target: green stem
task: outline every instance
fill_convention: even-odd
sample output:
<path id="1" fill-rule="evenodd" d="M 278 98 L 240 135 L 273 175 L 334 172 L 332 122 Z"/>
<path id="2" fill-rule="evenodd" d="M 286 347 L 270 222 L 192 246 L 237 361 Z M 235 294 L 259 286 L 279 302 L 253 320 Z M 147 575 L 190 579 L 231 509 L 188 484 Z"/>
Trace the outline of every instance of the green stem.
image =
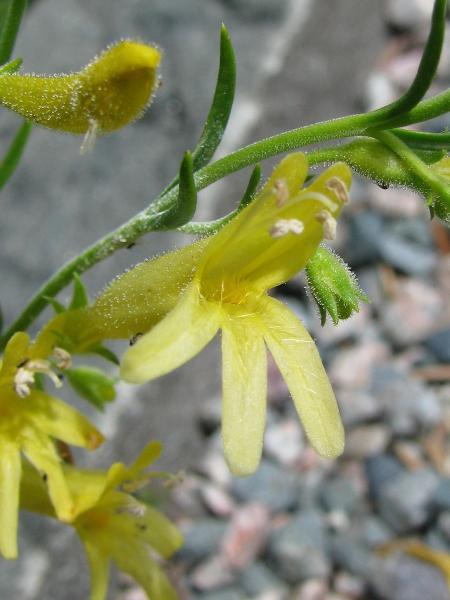
<path id="1" fill-rule="evenodd" d="M 15 331 L 27 329 L 48 304 L 48 299 L 54 296 L 68 284 L 75 273 L 81 274 L 119 249 L 129 246 L 144 234 L 157 229 L 161 219 L 161 213 L 172 207 L 178 197 L 178 185 L 157 197 L 154 203 L 115 230 L 96 242 L 63 266 L 47 280 L 34 296 L 18 318 L 0 339 L 0 351 Z M 373 113 L 348 116 L 305 126 L 297 129 L 285 132 L 249 145 L 199 170 L 194 176 L 196 189 L 199 191 L 228 175 L 270 157 L 301 148 L 309 144 L 366 134 L 373 125 Z M 450 90 L 422 102 L 402 116 L 398 117 L 395 124 L 409 124 L 437 116 L 450 110 Z M 326 148 L 321 151 L 325 161 L 334 159 Z"/>
<path id="2" fill-rule="evenodd" d="M 3 159 L 0 164 L 0 190 L 3 188 L 14 172 L 18 165 L 22 156 L 31 131 L 32 126 L 31 123 L 25 121 L 22 124 L 14 138 Z"/>
<path id="3" fill-rule="evenodd" d="M 417 175 L 419 179 L 425 183 L 430 189 L 450 203 L 450 192 L 448 184 L 439 175 L 435 173 L 400 139 L 396 135 L 389 131 L 377 132 L 372 134 L 375 138 L 382 142 L 403 160 L 406 166 L 410 168 L 413 173 Z"/>
<path id="4" fill-rule="evenodd" d="M 10 0 L 2 30 L 0 36 L 0 65 L 2 65 L 10 59 L 14 46 L 16 38 L 24 12 L 27 4 L 27 0 Z"/>
<path id="5" fill-rule="evenodd" d="M 93 244 L 64 265 L 48 279 L 32 298 L 21 314 L 0 339 L 0 349 L 4 348 L 10 337 L 17 331 L 26 330 L 46 307 L 49 299 L 70 283 L 75 273 L 81 274 L 119 249 L 129 246 L 144 234 L 157 229 L 161 219 L 161 214 L 173 205 L 178 197 L 178 185 L 160 197 L 146 209 L 133 217 L 128 221 Z M 241 149 L 199 170 L 195 175 L 195 184 L 198 191 L 221 179 L 225 176 L 269 157 L 316 142 L 356 135 L 364 131 L 368 123 L 367 114 L 350 116 L 306 126 L 265 139 Z"/>
<path id="6" fill-rule="evenodd" d="M 429 88 L 435 75 L 439 62 L 445 36 L 445 24 L 447 4 L 447 0 L 435 0 L 432 16 L 431 28 L 417 72 L 413 82 L 406 92 L 397 100 L 388 105 L 372 111 L 371 116 L 374 125 L 386 129 L 390 128 L 392 119 L 404 114 L 414 108 L 425 95 Z"/>
<path id="7" fill-rule="evenodd" d="M 426 100 L 423 100 L 412 109 L 403 114 L 391 119 L 380 127 L 380 129 L 384 129 L 398 127 L 402 127 L 426 121 L 440 116 L 450 111 L 450 90 L 446 90 Z M 374 130 L 379 127 L 374 126 Z"/>
<path id="8" fill-rule="evenodd" d="M 446 132 L 439 133 L 425 132 L 402 129 L 393 129 L 392 132 L 409 146 L 421 150 L 426 150 L 430 151 L 443 150 L 447 152 L 450 150 L 450 133 Z"/>

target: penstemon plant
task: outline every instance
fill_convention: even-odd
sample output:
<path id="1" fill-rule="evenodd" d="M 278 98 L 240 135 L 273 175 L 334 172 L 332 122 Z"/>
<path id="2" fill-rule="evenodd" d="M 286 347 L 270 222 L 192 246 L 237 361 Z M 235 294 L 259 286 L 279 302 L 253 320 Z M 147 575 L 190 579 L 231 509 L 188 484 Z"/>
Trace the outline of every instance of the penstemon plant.
<path id="1" fill-rule="evenodd" d="M 49 516 L 74 528 L 84 545 L 91 570 L 92 600 L 106 598 L 110 560 L 137 580 L 152 600 L 178 597 L 160 566 L 160 558 L 168 558 L 183 544 L 179 531 L 164 515 L 134 494 L 157 477 L 172 482 L 170 473 L 146 470 L 161 454 L 161 443 L 150 442 L 130 467 L 116 462 L 106 471 L 93 471 L 74 464 L 70 445 L 95 450 L 105 438 L 82 414 L 52 394 L 65 380 L 80 396 L 101 410 L 115 398 L 114 379 L 98 368 L 73 365 L 73 356 L 98 355 L 120 366 L 120 376 L 127 382 L 141 383 L 168 373 L 193 357 L 221 330 L 223 371 L 222 439 L 225 456 L 232 474 L 243 476 L 255 472 L 261 458 L 265 421 L 267 348 L 271 353 L 286 382 L 308 438 L 318 454 L 333 459 L 344 450 L 344 433 L 335 396 L 312 338 L 290 309 L 267 293 L 305 268 L 311 295 L 319 307 L 323 325 L 328 317 L 336 324 L 359 310 L 359 302 L 368 300 L 347 265 L 322 243 L 335 237 L 337 221 L 349 200 L 352 170 L 381 186 L 405 186 L 422 195 L 432 217 L 450 224 L 450 133 L 423 133 L 404 128 L 441 115 L 450 110 L 450 91 L 424 99 L 438 67 L 445 31 L 446 0 L 435 0 L 430 32 L 416 77 L 407 92 L 398 100 L 379 109 L 293 129 L 259 141 L 212 162 L 228 122 L 235 91 L 235 58 L 228 31 L 222 26 L 220 37 L 220 62 L 215 94 L 200 138 L 193 152 L 186 152 L 177 175 L 147 208 L 64 264 L 35 294 L 1 336 L 0 398 L 0 552 L 6 559 L 16 558 L 19 508 Z M 19 164 L 33 124 L 84 136 L 81 151 L 93 151 L 96 137 L 126 126 L 146 110 L 158 85 L 159 49 L 133 40 L 124 40 L 110 47 L 77 73 L 49 77 L 21 74 L 21 58 L 10 59 L 25 6 L 25 0 L 9 0 L 0 38 L 0 104 L 25 118 L 0 163 L 0 187 L 5 185 Z M 143 262 L 111 282 L 91 303 L 80 275 L 148 232 L 173 229 L 199 235 L 197 241 L 180 249 Z M 236 171 L 254 165 L 247 188 L 233 212 L 213 222 L 194 221 L 198 191 Z M 289 151 L 260 190 L 261 160 Z M 49 304 L 56 312 L 32 341 L 26 331 Z M 113 339 L 129 339 L 132 344 L 120 361 L 105 343 Z M 73 287 L 72 298 L 66 307 L 56 297 L 69 284 Z M 315 179 L 308 174 L 309 166 L 329 166 Z M 303 154 L 299 149 L 326 141 L 336 142 Z"/>

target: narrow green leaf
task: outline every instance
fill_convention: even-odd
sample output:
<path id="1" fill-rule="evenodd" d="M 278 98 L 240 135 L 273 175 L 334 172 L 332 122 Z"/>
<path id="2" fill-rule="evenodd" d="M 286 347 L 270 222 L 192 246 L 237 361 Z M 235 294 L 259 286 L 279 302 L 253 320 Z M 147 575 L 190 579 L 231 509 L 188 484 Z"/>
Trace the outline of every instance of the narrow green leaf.
<path id="1" fill-rule="evenodd" d="M 23 58 L 17 58 L 7 63 L 0 67 L 0 76 L 4 74 L 12 74 L 17 72 L 20 68 L 23 62 Z"/>
<path id="2" fill-rule="evenodd" d="M 220 35 L 220 58 L 217 82 L 211 106 L 201 135 L 192 156 L 193 160 L 194 171 L 208 164 L 221 141 L 229 119 L 234 99 L 236 80 L 236 62 L 235 55 L 231 39 L 227 30 L 224 24 L 222 24 Z"/>
<path id="3" fill-rule="evenodd" d="M 89 301 L 88 295 L 84 284 L 78 274 L 74 272 L 73 279 L 73 287 L 72 298 L 68 310 L 74 310 L 84 308 L 88 305 Z"/>
<path id="4" fill-rule="evenodd" d="M 229 119 L 234 99 L 236 83 L 236 59 L 230 36 L 224 24 L 222 24 L 220 35 L 220 54 L 218 75 L 213 100 L 203 129 L 192 155 L 194 172 L 209 163 L 222 138 Z M 178 175 L 163 191 L 161 195 L 163 195 L 175 187 L 179 181 Z"/>
<path id="5" fill-rule="evenodd" d="M 414 108 L 425 95 L 429 88 L 435 75 L 439 62 L 444 41 L 447 4 L 447 0 L 435 0 L 432 17 L 431 28 L 423 54 L 414 80 L 409 88 L 398 100 L 371 113 L 374 122 L 374 126 L 378 127 L 387 128 L 391 119 L 403 114 Z"/>
<path id="6" fill-rule="evenodd" d="M 261 179 L 261 168 L 260 164 L 256 164 L 251 174 L 247 187 L 241 200 L 239 205 L 238 210 L 241 210 L 247 206 L 253 199 L 256 193 L 259 184 Z"/>
<path id="7" fill-rule="evenodd" d="M 24 12 L 27 4 L 27 0 L 10 0 L 6 13 L 0 36 L 0 64 L 4 64 L 9 60 L 13 50 L 16 38 Z"/>
<path id="8" fill-rule="evenodd" d="M 101 370 L 85 366 L 80 366 L 65 371 L 68 380 L 73 389 L 83 398 L 100 410 L 103 411 L 105 403 L 112 402 L 115 398 L 116 394 L 114 385 L 115 383 L 114 379 L 108 376 Z"/>
<path id="9" fill-rule="evenodd" d="M 24 122 L 17 132 L 9 148 L 0 164 L 0 189 L 2 189 L 15 171 L 19 163 L 21 158 L 31 131 L 32 126 L 29 122 Z"/>
<path id="10" fill-rule="evenodd" d="M 178 228 L 181 232 L 205 236 L 213 235 L 215 233 L 231 220 L 253 200 L 259 183 L 261 178 L 261 168 L 258 163 L 254 168 L 250 177 L 247 187 L 241 200 L 238 206 L 235 210 L 221 218 L 212 221 L 200 222 L 189 222 Z"/>
<path id="11" fill-rule="evenodd" d="M 116 354 L 109 349 L 103 346 L 99 345 L 89 348 L 89 352 L 100 356 L 106 360 L 116 365 L 121 364 Z"/>
<path id="12" fill-rule="evenodd" d="M 446 152 L 450 152 L 450 133 L 446 132 L 439 133 L 412 131 L 414 130 L 398 129 L 392 129 L 391 132 L 393 133 L 411 148 L 428 151 L 433 151 L 442 150 Z"/>
<path id="13" fill-rule="evenodd" d="M 197 204 L 197 193 L 194 178 L 192 156 L 190 152 L 186 152 L 180 165 L 179 178 L 179 190 L 177 199 L 173 206 L 161 214 L 161 220 L 156 229 L 174 229 L 183 226 L 191 220 L 195 212 Z"/>
<path id="14" fill-rule="evenodd" d="M 65 309 L 64 305 L 54 298 L 46 296 L 44 298 L 48 304 L 50 304 L 53 308 L 56 314 L 64 313 L 66 309 Z"/>

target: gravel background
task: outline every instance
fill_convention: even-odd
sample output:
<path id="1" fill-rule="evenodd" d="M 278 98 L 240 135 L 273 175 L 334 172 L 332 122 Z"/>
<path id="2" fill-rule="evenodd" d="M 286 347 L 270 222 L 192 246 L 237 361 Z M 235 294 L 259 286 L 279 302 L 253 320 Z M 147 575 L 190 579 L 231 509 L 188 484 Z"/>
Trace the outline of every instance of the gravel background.
<path id="1" fill-rule="evenodd" d="M 313 311 L 305 305 L 301 279 L 280 290 L 317 336 L 336 388 L 349 434 L 346 455 L 338 463 L 326 464 L 313 456 L 302 438 L 282 383 L 271 371 L 272 399 L 265 461 L 254 480 L 230 481 L 223 468 L 217 435 L 220 378 L 217 347 L 213 346 L 181 370 L 141 388 L 120 385 L 120 398 L 105 416 L 94 416 L 111 441 L 89 461 L 104 465 L 117 458 L 130 459 L 149 438 L 157 437 L 166 443 L 165 467 L 192 470 L 175 497 L 175 511 L 189 539 L 174 573 L 186 597 L 228 600 L 249 598 L 315 600 L 376 597 L 386 600 L 414 600 L 450 597 L 437 570 L 402 555 L 380 562 L 372 550 L 380 542 L 405 534 L 422 534 L 427 541 L 448 549 L 448 466 L 446 442 L 450 393 L 446 380 L 430 376 L 429 366 L 448 363 L 450 317 L 448 313 L 449 245 L 442 230 L 430 228 L 420 202 L 406 192 L 383 191 L 356 183 L 346 221 L 341 226 L 338 247 L 357 269 L 373 303 L 346 324 L 321 331 Z M 144 207 L 176 172 L 183 151 L 195 144 L 215 84 L 219 23 L 227 23 L 238 56 L 238 97 L 221 153 L 279 131 L 382 103 L 399 93 L 413 76 L 431 4 L 428 0 L 373 2 L 369 0 L 150 0 L 110 0 L 35 0 L 21 33 L 17 50 L 25 59 L 25 71 L 48 72 L 76 69 L 114 39 L 130 36 L 155 42 L 164 49 L 163 86 L 145 119 L 111 137 L 100 139 L 92 155 L 79 156 L 79 139 L 35 129 L 22 165 L 3 193 L 0 229 L 0 297 L 6 321 L 17 315 L 17 307 L 66 259 Z M 0 562 L 0 598 L 82 600 L 89 596 L 85 561 L 70 532 L 26 515 L 21 527 L 21 558 L 14 563 Z M 123 251 L 90 272 L 86 280 L 93 294 L 118 272 L 145 257 L 186 242 L 186 235 L 150 234 L 129 251 Z M 197 217 L 208 219 L 229 210 L 245 184 L 245 174 L 238 174 L 202 193 Z M 111 587 L 111 599 L 140 600 L 143 596 L 121 576 Z M 18 123 L 12 115 L 2 114 L 0 135 L 6 141 Z M 437 86 L 448 86 L 448 50 Z M 250 538 L 241 538 L 242 523 L 250 524 Z M 229 565 L 229 544 L 239 564 Z"/>

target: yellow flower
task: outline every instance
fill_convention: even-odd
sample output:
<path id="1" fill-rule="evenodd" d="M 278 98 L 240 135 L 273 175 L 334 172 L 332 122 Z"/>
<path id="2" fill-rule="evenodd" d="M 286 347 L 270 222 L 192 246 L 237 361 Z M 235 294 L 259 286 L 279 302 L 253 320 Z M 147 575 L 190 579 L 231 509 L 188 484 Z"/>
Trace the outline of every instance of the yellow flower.
<path id="1" fill-rule="evenodd" d="M 160 455 L 161 445 L 157 442 L 150 442 L 130 468 L 120 463 L 114 463 L 107 472 L 78 469 L 65 465 L 65 476 L 75 504 L 73 526 L 83 542 L 88 558 L 91 575 L 91 600 L 103 600 L 107 592 L 110 561 L 114 561 L 118 568 L 131 575 L 144 589 L 151 600 L 176 600 L 177 596 L 167 578 L 155 560 L 154 554 L 164 558 L 170 557 L 182 544 L 182 538 L 178 530 L 166 517 L 153 507 L 136 499 L 131 493 L 147 484 L 152 475 L 143 470 Z M 31 510 L 54 516 L 40 481 L 27 469 L 22 486 L 22 507 Z"/>
<path id="2" fill-rule="evenodd" d="M 32 355 L 29 337 L 22 331 L 13 336 L 6 347 L 0 371 L 0 551 L 5 558 L 15 558 L 17 554 L 17 526 L 19 499 L 19 487 L 21 476 L 21 454 L 22 452 L 46 480 L 51 500 L 60 519 L 68 522 L 73 516 L 73 502 L 62 471 L 61 460 L 54 446 L 53 438 L 67 443 L 92 449 L 96 448 L 103 440 L 102 436 L 82 415 L 62 401 L 38 389 L 35 385 L 35 374 L 44 374 L 50 376 L 58 385 L 59 381 L 53 372 L 48 361 Z"/>
<path id="3" fill-rule="evenodd" d="M 222 433 L 225 455 L 232 472 L 239 475 L 250 474 L 256 469 L 261 456 L 265 421 L 266 387 L 266 345 L 272 354 L 288 386 L 308 437 L 321 456 L 334 457 L 343 451 L 344 436 L 337 403 L 313 340 L 295 315 L 279 301 L 268 296 L 267 291 L 289 279 L 305 266 L 324 237 L 333 237 L 337 218 L 346 199 L 351 180 L 350 170 L 342 163 L 334 165 L 318 177 L 307 188 L 299 190 L 307 174 L 307 160 L 303 154 L 292 154 L 281 162 L 254 201 L 212 238 L 137 266 L 111 284 L 92 309 L 97 321 L 113 337 L 143 334 L 124 356 L 121 371 L 124 380 L 139 383 L 153 379 L 178 367 L 197 354 L 217 333 L 218 329 L 222 329 L 223 385 Z"/>
<path id="4" fill-rule="evenodd" d="M 79 72 L 52 76 L 40 76 L 24 74 L 5 74 L 0 76 L 0 103 L 34 123 L 57 130 L 78 134 L 90 132 L 92 135 L 111 132 L 124 126 L 140 116 L 150 102 L 156 81 L 156 71 L 160 61 L 160 53 L 156 48 L 129 40 L 124 40 L 110 47 Z"/>

